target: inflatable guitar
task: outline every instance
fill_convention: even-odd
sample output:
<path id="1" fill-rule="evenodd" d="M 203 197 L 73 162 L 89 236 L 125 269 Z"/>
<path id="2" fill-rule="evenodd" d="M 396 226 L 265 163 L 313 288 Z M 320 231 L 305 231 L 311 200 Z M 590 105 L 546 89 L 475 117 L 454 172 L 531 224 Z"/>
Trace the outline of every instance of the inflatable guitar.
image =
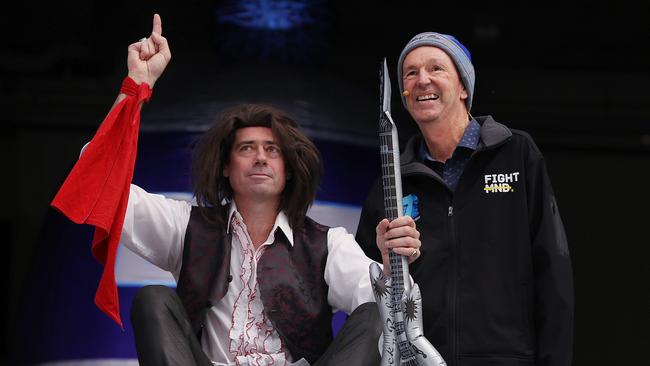
<path id="1" fill-rule="evenodd" d="M 370 265 L 370 277 L 375 297 L 383 323 L 383 348 L 381 366 L 400 365 L 442 366 L 447 365 L 438 352 L 423 335 L 421 296 L 418 285 L 411 286 L 406 258 L 391 251 L 389 255 L 391 274 L 388 278 L 377 263 Z M 401 178 L 399 156 L 398 134 L 390 113 L 391 95 L 391 87 L 387 67 L 385 58 L 380 67 L 380 96 L 381 104 L 379 130 L 385 216 L 391 221 L 403 215 Z"/>

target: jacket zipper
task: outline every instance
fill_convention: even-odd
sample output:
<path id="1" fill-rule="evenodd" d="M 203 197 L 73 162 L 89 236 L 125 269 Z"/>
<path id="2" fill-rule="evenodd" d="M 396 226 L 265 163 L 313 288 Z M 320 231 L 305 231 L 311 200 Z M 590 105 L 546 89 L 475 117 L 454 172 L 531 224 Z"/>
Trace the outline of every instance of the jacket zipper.
<path id="1" fill-rule="evenodd" d="M 453 202 L 448 207 L 448 216 L 449 234 L 451 253 L 451 260 L 452 260 L 450 272 L 450 292 L 449 296 L 450 316 L 449 336 L 450 352 L 450 356 L 453 361 L 452 364 L 455 364 L 457 359 L 457 344 L 458 342 L 457 337 L 458 333 L 457 328 L 457 300 L 458 260 L 459 252 L 457 247 L 453 208 Z"/>

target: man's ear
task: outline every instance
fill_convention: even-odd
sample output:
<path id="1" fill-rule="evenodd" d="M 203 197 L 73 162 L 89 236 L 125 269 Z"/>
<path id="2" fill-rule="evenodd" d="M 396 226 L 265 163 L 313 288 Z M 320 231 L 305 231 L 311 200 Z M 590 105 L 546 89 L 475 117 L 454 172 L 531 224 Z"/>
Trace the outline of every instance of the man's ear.
<path id="1" fill-rule="evenodd" d="M 464 101 L 465 100 L 468 98 L 468 94 L 463 84 L 461 82 L 462 90 L 462 91 L 460 95 L 462 100 Z"/>

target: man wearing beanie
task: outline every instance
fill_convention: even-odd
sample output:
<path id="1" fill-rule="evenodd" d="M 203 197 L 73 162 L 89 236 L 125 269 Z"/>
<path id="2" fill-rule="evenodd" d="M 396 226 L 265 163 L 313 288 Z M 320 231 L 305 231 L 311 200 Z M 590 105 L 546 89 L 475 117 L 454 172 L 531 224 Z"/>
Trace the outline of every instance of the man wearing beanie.
<path id="1" fill-rule="evenodd" d="M 421 235 L 421 256 L 410 265 L 410 273 L 421 288 L 425 336 L 440 352 L 449 365 L 534 365 L 557 366 L 572 364 L 573 296 L 572 272 L 566 237 L 543 156 L 529 135 L 524 132 L 510 129 L 489 116 L 473 117 L 470 113 L 476 76 L 469 51 L 453 36 L 431 32 L 415 35 L 400 54 L 397 75 L 403 103 L 421 131 L 408 141 L 401 156 L 401 168 L 404 202 L 411 202 L 409 215 L 415 219 Z M 357 233 L 357 240 L 370 258 L 382 258 L 375 245 L 375 225 L 384 215 L 381 180 L 372 189 L 364 205 Z"/>

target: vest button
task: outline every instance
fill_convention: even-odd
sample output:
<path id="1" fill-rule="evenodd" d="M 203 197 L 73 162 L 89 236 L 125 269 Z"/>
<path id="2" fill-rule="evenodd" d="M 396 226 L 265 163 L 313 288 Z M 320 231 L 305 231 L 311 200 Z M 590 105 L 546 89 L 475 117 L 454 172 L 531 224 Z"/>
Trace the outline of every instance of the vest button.
<path id="1" fill-rule="evenodd" d="M 233 281 L 232 280 L 233 278 L 231 274 L 229 274 L 227 278 L 227 282 L 229 283 Z"/>
<path id="2" fill-rule="evenodd" d="M 206 304 L 207 308 L 211 308 L 213 305 L 211 301 L 209 300 L 207 300 Z"/>

